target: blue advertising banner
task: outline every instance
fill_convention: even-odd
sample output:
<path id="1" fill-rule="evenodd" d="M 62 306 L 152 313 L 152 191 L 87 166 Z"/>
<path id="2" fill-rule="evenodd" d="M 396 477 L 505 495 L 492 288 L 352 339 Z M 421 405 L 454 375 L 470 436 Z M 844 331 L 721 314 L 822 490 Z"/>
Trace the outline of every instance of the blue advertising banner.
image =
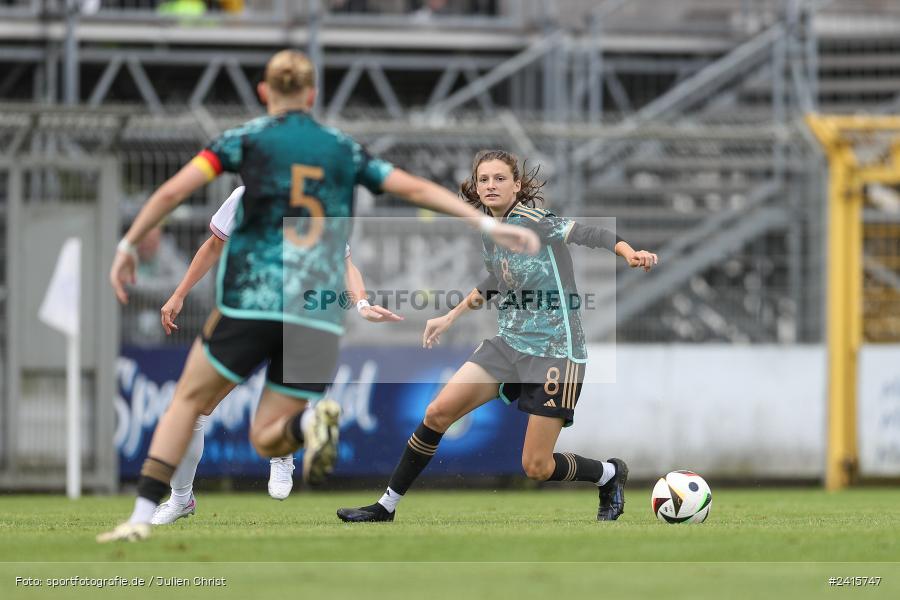
<path id="1" fill-rule="evenodd" d="M 390 350 L 390 360 L 384 360 L 384 348 L 351 347 L 343 350 L 329 395 L 342 406 L 341 435 L 336 476 L 389 476 L 408 439 L 423 418 L 427 406 L 441 386 L 465 360 L 472 349 L 434 349 L 424 353 L 421 348 L 403 347 Z M 114 443 L 119 450 L 121 479 L 136 480 L 158 420 L 170 402 L 189 348 L 185 347 L 146 348 L 124 347 L 117 364 L 118 394 L 116 400 L 117 424 Z M 521 473 L 521 452 L 527 415 L 497 399 L 466 416 L 449 429 L 425 474 L 507 475 Z M 212 414 L 206 425 L 204 455 L 197 472 L 199 477 L 268 477 L 268 461 L 259 457 L 248 440 L 249 425 L 265 381 L 262 369 L 230 393 Z"/>

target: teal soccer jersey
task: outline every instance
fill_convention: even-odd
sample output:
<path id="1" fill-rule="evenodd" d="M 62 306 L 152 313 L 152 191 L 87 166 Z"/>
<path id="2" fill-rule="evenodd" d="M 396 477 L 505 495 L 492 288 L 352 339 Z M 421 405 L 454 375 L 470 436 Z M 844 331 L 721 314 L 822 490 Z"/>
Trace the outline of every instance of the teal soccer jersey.
<path id="1" fill-rule="evenodd" d="M 391 164 L 369 156 L 358 143 L 340 131 L 321 125 L 305 112 L 294 111 L 276 116 L 263 117 L 226 132 L 195 158 L 194 162 L 212 178 L 224 171 L 240 174 L 246 188 L 237 213 L 236 223 L 221 260 L 217 290 L 217 306 L 223 314 L 233 318 L 275 320 L 302 325 L 339 334 L 343 333 L 343 311 L 336 300 L 343 289 L 345 248 L 351 232 L 354 190 L 357 183 L 379 194 L 383 183 L 393 168 Z"/>
<path id="2" fill-rule="evenodd" d="M 606 230 L 580 226 L 570 219 L 561 218 L 546 210 L 517 204 L 508 211 L 505 218 L 506 222 L 532 229 L 541 237 L 542 247 L 537 255 L 518 254 L 496 245 L 487 237 L 483 238 L 483 257 L 489 276 L 478 288 L 484 297 L 495 305 L 498 312 L 499 336 L 514 350 L 532 356 L 569 359 L 575 362 L 584 362 L 587 358 L 584 333 L 580 316 L 581 300 L 576 285 L 572 260 L 566 243 L 573 243 L 572 232 L 578 230 L 580 243 L 594 247 L 600 246 L 613 249 L 616 235 Z"/>

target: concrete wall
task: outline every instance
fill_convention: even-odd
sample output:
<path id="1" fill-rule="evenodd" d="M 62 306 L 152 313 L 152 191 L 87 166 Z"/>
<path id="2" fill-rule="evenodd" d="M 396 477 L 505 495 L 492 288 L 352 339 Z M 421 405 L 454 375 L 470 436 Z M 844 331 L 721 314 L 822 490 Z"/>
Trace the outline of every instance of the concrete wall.
<path id="1" fill-rule="evenodd" d="M 629 345 L 617 346 L 617 382 L 613 384 L 586 384 L 577 408 L 575 425 L 564 431 L 557 448 L 597 458 L 624 457 L 635 477 L 654 478 L 674 469 L 692 469 L 706 476 L 783 478 L 787 479 L 819 477 L 824 473 L 826 419 L 825 346 Z M 603 366 L 589 363 L 587 380 L 600 381 L 591 371 Z M 592 348 L 588 355 L 600 356 L 605 348 Z"/>
<path id="2" fill-rule="evenodd" d="M 900 345 L 870 345 L 862 348 L 859 360 L 858 433 L 861 471 L 866 475 L 900 477 Z"/>

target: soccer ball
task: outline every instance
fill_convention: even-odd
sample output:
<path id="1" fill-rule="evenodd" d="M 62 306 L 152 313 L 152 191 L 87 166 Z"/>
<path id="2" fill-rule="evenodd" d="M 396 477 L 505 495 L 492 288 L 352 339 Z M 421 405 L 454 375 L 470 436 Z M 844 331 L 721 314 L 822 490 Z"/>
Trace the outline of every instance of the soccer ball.
<path id="1" fill-rule="evenodd" d="M 651 498 L 651 506 L 654 513 L 659 520 L 669 524 L 684 523 L 701 523 L 706 520 L 710 512 L 712 496 L 709 486 L 702 477 L 693 472 L 685 470 L 679 470 L 668 473 L 664 478 L 660 478 L 653 490 Z"/>

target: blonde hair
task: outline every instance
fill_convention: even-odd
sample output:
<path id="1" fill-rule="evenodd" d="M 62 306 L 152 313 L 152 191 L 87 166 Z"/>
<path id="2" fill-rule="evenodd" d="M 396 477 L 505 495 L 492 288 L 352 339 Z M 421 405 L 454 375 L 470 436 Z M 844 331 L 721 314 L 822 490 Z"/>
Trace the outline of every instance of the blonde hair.
<path id="1" fill-rule="evenodd" d="M 265 72 L 265 82 L 272 91 L 282 95 L 293 95 L 315 86 L 315 70 L 312 63 L 306 55 L 300 52 L 291 50 L 284 50 L 275 54 L 268 62 Z"/>

